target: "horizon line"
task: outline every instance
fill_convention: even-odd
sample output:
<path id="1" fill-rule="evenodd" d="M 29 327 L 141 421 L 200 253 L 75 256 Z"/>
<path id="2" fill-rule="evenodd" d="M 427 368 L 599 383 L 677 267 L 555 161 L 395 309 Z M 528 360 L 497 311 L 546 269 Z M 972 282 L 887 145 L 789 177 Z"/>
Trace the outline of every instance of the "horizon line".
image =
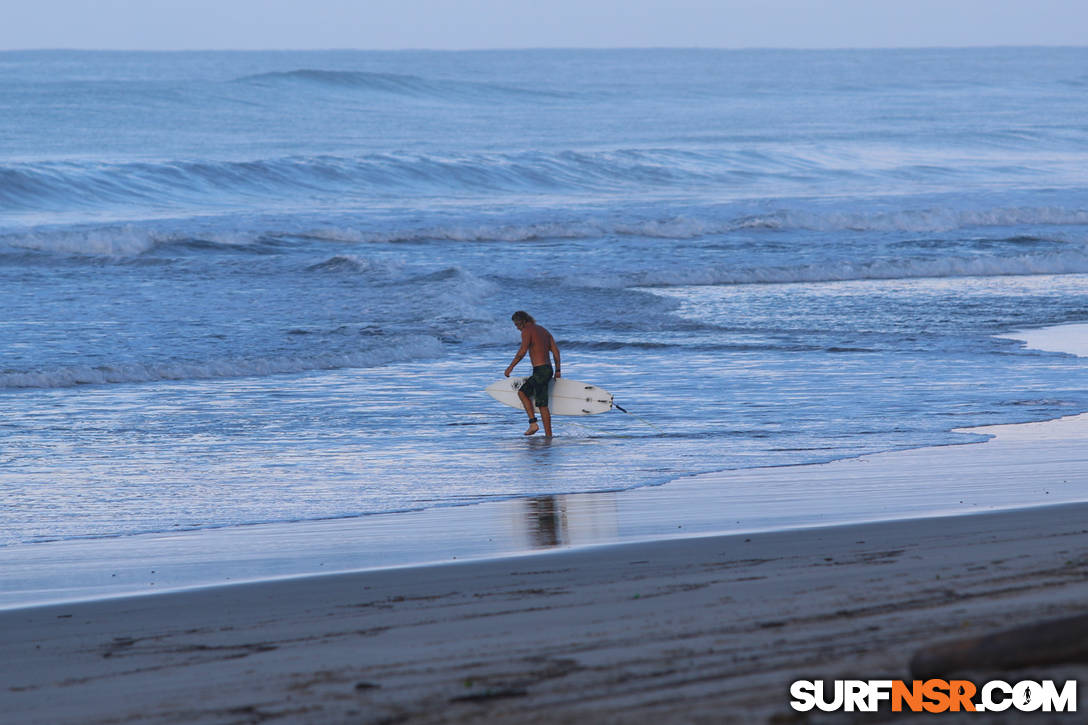
<path id="1" fill-rule="evenodd" d="M 545 52 L 579 51 L 588 52 L 631 51 L 700 51 L 731 52 L 760 51 L 812 52 L 859 51 L 950 50 L 1047 49 L 1088 49 L 1088 45 L 1026 43 L 1022 44 L 948 45 L 830 46 L 820 47 L 755 45 L 738 47 L 649 45 L 643 46 L 522 46 L 467 48 L 440 48 L 412 47 L 404 48 L 298 47 L 231 48 L 225 47 L 203 48 L 190 47 L 160 48 L 33 47 L 17 48 L 0 48 L 0 53 L 88 52 L 93 53 L 189 53 L 212 52 L 235 53 L 290 52 L 312 53 L 317 52 L 401 53 L 422 52 L 438 53 Z"/>

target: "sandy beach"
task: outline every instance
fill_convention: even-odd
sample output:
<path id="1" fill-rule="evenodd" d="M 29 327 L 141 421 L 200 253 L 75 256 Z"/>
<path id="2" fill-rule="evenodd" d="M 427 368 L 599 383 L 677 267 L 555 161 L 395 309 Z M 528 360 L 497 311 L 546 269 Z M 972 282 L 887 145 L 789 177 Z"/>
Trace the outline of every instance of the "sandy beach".
<path id="1" fill-rule="evenodd" d="M 187 722 L 808 722 L 788 709 L 788 684 L 798 678 L 909 678 L 908 660 L 918 648 L 936 641 L 1082 612 L 1088 596 L 1088 505 L 1070 505 L 1004 513 L 597 547 L 547 555 L 210 588 L 182 593 L 7 611 L 0 616 L 4 689 L 0 701 L 10 723 Z M 1088 674 L 1088 667 L 1064 667 L 1043 674 L 1061 679 Z"/>

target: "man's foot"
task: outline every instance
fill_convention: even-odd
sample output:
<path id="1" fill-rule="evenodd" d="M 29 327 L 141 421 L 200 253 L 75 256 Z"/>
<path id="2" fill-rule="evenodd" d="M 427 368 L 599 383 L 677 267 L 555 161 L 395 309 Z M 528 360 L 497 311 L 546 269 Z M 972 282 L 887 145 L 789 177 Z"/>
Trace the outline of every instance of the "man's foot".
<path id="1" fill-rule="evenodd" d="M 535 417 L 529 421 L 529 427 L 524 434 L 526 436 L 530 436 L 538 432 L 539 428 Z"/>

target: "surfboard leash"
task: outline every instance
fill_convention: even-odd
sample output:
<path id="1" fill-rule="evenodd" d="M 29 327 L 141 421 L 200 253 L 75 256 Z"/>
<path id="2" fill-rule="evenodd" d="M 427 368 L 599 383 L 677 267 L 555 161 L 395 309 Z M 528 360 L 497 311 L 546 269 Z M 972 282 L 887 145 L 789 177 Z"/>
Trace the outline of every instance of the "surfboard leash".
<path id="1" fill-rule="evenodd" d="M 612 402 L 612 406 L 620 411 L 637 419 L 647 425 L 662 433 L 666 432 L 658 426 L 640 416 L 631 413 L 622 407 L 613 400 Z"/>

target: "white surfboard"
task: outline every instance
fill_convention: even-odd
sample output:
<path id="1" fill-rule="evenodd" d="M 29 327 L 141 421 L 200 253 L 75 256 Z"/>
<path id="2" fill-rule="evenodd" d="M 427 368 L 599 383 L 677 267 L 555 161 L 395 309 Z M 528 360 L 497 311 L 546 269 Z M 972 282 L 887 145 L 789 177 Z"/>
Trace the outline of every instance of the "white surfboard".
<path id="1" fill-rule="evenodd" d="M 552 415 L 583 416 L 607 412 L 613 408 L 612 395 L 599 387 L 566 378 L 549 381 L 549 408 Z M 523 408 L 518 392 L 526 377 L 512 377 L 502 379 L 488 386 L 485 390 L 491 397 L 504 404 L 519 409 Z M 534 414 L 538 412 L 534 403 Z"/>

